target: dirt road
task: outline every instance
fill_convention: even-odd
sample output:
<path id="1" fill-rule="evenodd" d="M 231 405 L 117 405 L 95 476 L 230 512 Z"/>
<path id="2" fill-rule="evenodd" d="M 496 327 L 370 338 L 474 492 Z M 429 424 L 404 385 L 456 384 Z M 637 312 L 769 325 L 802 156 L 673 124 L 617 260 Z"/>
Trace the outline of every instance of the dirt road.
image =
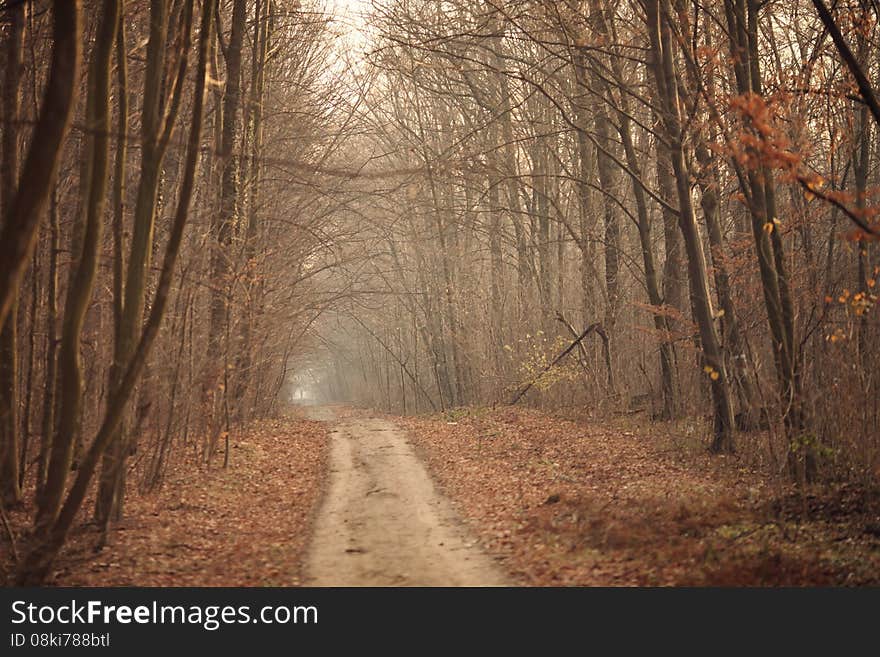
<path id="1" fill-rule="evenodd" d="M 439 493 L 403 432 L 390 423 L 379 419 L 347 419 L 332 425 L 329 487 L 315 524 L 315 533 L 307 556 L 305 584 L 316 586 L 500 586 L 508 584 L 506 577 L 468 533 L 446 499 Z M 332 410 L 316 406 L 309 413 L 313 419 L 332 421 Z"/>

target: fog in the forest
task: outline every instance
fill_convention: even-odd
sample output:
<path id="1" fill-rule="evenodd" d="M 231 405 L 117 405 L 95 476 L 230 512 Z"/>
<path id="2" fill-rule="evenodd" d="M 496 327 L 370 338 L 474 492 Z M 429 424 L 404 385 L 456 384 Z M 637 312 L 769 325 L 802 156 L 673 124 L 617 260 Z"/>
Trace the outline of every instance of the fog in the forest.
<path id="1" fill-rule="evenodd" d="M 37 0 L 2 3 L 0 322 L 0 473 L 3 500 L 35 523 L 18 581 L 40 583 L 80 514 L 89 513 L 105 542 L 130 490 L 156 491 L 179 462 L 228 465 L 235 437 L 293 405 L 342 404 L 403 416 L 510 405 L 604 421 L 635 417 L 684 435 L 712 454 L 746 453 L 750 465 L 788 482 L 875 481 L 880 465 L 878 420 L 877 201 L 880 134 L 878 16 L 872 3 L 796 1 L 543 0 Z"/>

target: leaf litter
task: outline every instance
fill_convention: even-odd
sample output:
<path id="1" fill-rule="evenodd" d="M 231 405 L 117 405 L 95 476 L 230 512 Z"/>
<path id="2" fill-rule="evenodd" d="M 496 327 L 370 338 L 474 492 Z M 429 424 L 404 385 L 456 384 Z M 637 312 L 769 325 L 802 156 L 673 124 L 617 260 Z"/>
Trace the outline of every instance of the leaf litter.
<path id="1" fill-rule="evenodd" d="M 850 485 L 832 485 L 800 492 L 735 457 L 711 457 L 702 450 L 686 450 L 662 434 L 662 425 L 633 427 L 613 422 L 569 421 L 531 409 L 471 409 L 461 413 L 399 418 L 437 481 L 478 535 L 485 548 L 524 585 L 755 586 L 880 585 L 880 490 Z"/>
<path id="2" fill-rule="evenodd" d="M 222 450 L 208 469 L 190 460 L 172 465 L 160 490 L 142 494 L 132 488 L 126 498 L 125 517 L 111 532 L 108 545 L 96 553 L 99 533 L 90 520 L 93 505 L 87 502 L 83 507 L 81 523 L 75 527 L 46 585 L 72 586 L 295 586 L 302 583 L 302 566 L 314 515 L 321 496 L 327 463 L 327 433 L 325 424 L 292 417 L 254 422 L 245 435 L 232 436 L 229 468 L 222 468 Z M 29 509 L 17 510 L 12 522 L 20 529 L 28 525 Z M 4 558 L 7 573 L 11 570 L 10 559 Z"/>

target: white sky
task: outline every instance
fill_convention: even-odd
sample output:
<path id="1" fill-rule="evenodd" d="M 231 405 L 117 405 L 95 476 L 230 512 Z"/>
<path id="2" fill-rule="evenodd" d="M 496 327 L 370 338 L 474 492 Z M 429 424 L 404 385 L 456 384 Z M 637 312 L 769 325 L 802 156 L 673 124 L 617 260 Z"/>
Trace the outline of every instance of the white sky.
<path id="1" fill-rule="evenodd" d="M 346 37 L 351 40 L 352 46 L 361 52 L 368 46 L 369 38 L 364 17 L 371 9 L 371 0 L 328 0 L 328 6 L 333 12 L 340 25 L 345 28 Z"/>

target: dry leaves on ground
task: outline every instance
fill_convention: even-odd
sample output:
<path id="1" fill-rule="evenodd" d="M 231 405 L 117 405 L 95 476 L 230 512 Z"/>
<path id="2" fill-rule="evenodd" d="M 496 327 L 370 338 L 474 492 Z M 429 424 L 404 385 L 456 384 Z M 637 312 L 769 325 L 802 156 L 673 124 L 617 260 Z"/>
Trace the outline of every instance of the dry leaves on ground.
<path id="1" fill-rule="evenodd" d="M 541 585 L 851 585 L 880 584 L 880 493 L 851 487 L 828 488 L 803 496 L 748 468 L 736 457 L 710 457 L 701 452 L 686 453 L 646 428 L 627 431 L 622 425 L 574 423 L 527 409 L 471 410 L 457 416 L 443 415 L 397 420 L 406 426 L 436 479 L 479 535 L 484 546 L 524 584 Z"/>
<path id="2" fill-rule="evenodd" d="M 296 418 L 256 422 L 245 436 L 233 437 L 229 468 L 222 469 L 222 453 L 209 470 L 183 463 L 167 474 L 163 487 L 157 493 L 140 495 L 133 490 L 126 502 L 125 518 L 112 533 L 109 545 L 98 553 L 93 550 L 99 535 L 88 523 L 75 528 L 47 584 L 70 586 L 291 586 L 301 584 L 301 566 L 326 470 L 327 440 L 325 425 Z M 83 509 L 84 520 L 92 510 L 90 504 Z"/>

